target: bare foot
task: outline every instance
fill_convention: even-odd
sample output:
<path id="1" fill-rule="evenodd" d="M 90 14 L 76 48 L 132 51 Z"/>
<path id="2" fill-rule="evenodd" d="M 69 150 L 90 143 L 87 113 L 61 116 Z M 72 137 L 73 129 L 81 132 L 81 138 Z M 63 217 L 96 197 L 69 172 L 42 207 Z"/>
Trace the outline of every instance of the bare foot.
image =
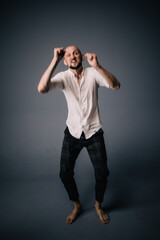
<path id="1" fill-rule="evenodd" d="M 82 207 L 80 206 L 76 207 L 78 206 L 75 206 L 72 212 L 66 219 L 66 223 L 71 224 L 78 216 L 82 211 Z"/>
<path id="2" fill-rule="evenodd" d="M 107 214 L 103 211 L 100 205 L 101 204 L 95 204 L 95 209 L 97 213 L 97 215 L 98 215 L 100 219 L 103 224 L 107 224 L 109 222 L 109 218 Z"/>

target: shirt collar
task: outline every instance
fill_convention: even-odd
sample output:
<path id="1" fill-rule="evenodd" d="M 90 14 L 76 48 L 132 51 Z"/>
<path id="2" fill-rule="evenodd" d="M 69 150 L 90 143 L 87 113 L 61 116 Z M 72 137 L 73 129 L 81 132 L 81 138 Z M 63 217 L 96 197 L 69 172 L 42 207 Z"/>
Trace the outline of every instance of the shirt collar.
<path id="1" fill-rule="evenodd" d="M 73 72 L 68 68 L 68 72 L 69 72 L 74 76 L 75 76 Z M 84 75 L 84 73 L 85 69 L 83 67 L 82 74 L 82 78 Z"/>

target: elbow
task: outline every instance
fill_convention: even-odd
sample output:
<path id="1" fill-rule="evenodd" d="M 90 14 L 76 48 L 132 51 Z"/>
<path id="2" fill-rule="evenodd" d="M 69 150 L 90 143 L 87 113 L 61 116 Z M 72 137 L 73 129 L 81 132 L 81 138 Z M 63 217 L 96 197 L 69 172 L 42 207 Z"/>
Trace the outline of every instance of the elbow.
<path id="1" fill-rule="evenodd" d="M 37 89 L 39 93 L 45 94 L 44 93 L 48 92 L 48 89 L 42 88 L 42 87 L 38 85 Z"/>
<path id="2" fill-rule="evenodd" d="M 39 93 L 43 93 L 43 90 L 38 84 L 37 89 Z"/>
<path id="3" fill-rule="evenodd" d="M 120 89 L 120 84 L 119 81 L 116 87 L 116 90 Z"/>
<path id="4" fill-rule="evenodd" d="M 113 90 L 117 90 L 120 89 L 120 83 L 118 81 L 115 86 L 112 87 Z"/>

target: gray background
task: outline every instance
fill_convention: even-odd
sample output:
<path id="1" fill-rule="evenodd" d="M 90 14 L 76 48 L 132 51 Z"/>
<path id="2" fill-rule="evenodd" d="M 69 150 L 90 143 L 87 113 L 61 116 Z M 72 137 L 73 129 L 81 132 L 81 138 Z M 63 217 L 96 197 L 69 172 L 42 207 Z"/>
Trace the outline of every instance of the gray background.
<path id="1" fill-rule="evenodd" d="M 159 169 L 159 124 L 160 120 L 159 105 L 159 44 L 160 40 L 159 25 L 159 7 L 156 1 L 114 1 L 71 1 L 67 2 L 55 1 L 2 1 L 1 10 L 1 72 L 0 105 L 1 117 L 0 168 L 1 190 L 0 197 L 1 215 L 0 234 L 3 239 L 43 239 L 47 240 L 72 239 L 137 239 L 154 240 L 159 239 L 160 232 L 159 227 L 160 200 L 159 189 L 160 184 Z M 111 220 L 108 225 L 103 226 L 98 219 L 94 211 L 94 175 L 92 166 L 85 148 L 79 155 L 75 170 L 75 176 L 79 189 L 81 199 L 85 212 L 69 227 L 65 222 L 65 218 L 71 211 L 72 205 L 59 179 L 59 160 L 67 112 L 67 106 L 62 92 L 56 91 L 43 95 L 38 93 L 37 86 L 41 76 L 49 64 L 53 56 L 54 47 L 65 47 L 71 44 L 77 45 L 83 53 L 96 52 L 100 63 L 117 77 L 121 84 L 121 90 L 114 91 L 103 88 L 99 89 L 99 103 L 108 157 L 108 163 L 111 174 L 103 205 L 109 215 Z M 62 61 L 57 67 L 56 72 L 66 69 Z M 88 66 L 86 59 L 83 66 Z"/>

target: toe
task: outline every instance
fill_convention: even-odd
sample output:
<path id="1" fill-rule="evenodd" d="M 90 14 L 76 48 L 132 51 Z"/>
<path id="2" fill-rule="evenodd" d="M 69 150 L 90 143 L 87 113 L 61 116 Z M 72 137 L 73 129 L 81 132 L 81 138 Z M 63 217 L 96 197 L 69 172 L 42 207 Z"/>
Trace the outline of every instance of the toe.
<path id="1" fill-rule="evenodd" d="M 105 224 L 105 221 L 103 217 L 101 216 L 100 215 L 100 219 L 103 224 Z"/>
<path id="2" fill-rule="evenodd" d="M 109 221 L 109 217 L 106 215 L 104 218 L 105 223 L 107 224 Z"/>
<path id="3" fill-rule="evenodd" d="M 66 218 L 66 223 L 70 224 L 74 221 L 73 220 L 70 216 Z"/>
<path id="4" fill-rule="evenodd" d="M 68 223 L 70 223 L 70 218 L 68 216 L 66 219 L 66 223 L 70 224 Z"/>

